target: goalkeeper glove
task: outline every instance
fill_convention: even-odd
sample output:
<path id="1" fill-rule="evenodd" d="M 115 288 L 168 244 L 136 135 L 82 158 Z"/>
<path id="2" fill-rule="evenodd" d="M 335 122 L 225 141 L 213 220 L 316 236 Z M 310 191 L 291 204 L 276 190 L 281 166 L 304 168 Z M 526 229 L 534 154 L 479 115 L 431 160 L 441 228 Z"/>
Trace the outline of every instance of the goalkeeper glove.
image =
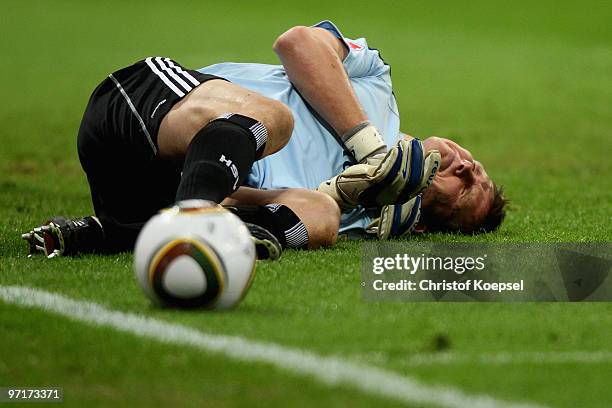
<path id="1" fill-rule="evenodd" d="M 380 240 L 384 240 L 396 238 L 404 238 L 413 233 L 419 221 L 421 210 L 421 198 L 420 195 L 401 205 L 389 205 L 382 208 L 380 217 L 373 220 L 366 230 L 369 234 L 376 234 Z"/>
<path id="2" fill-rule="evenodd" d="M 395 204 L 402 204 L 413 198 L 431 184 L 441 161 L 439 152 L 435 150 L 425 152 L 421 142 L 417 139 L 408 140 L 402 139 L 387 153 L 374 156 L 367 159 L 366 163 L 358 164 L 348 167 L 339 175 L 320 184 L 318 190 L 331 196 L 338 204 L 342 210 L 349 210 L 359 205 L 369 208 Z"/>

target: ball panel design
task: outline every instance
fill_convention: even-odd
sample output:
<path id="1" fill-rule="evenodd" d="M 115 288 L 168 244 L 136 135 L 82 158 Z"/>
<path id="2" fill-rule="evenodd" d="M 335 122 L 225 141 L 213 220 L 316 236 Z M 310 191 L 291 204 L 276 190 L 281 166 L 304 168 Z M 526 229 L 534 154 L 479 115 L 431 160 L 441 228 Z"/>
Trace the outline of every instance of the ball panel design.
<path id="1" fill-rule="evenodd" d="M 148 268 L 149 282 L 157 296 L 165 303 L 182 307 L 212 307 L 219 298 L 224 288 L 224 277 L 222 264 L 213 249 L 192 238 L 178 238 L 169 242 L 157 251 Z M 205 290 L 196 296 L 188 298 L 176 297 L 164 288 L 164 277 L 168 267 L 180 256 L 189 256 L 197 263 L 203 272 L 206 285 Z"/>
<path id="2" fill-rule="evenodd" d="M 186 255 L 182 255 L 177 257 L 174 261 L 170 262 L 166 269 L 162 279 L 162 284 L 166 292 L 170 293 L 175 297 L 186 299 L 195 297 L 207 290 L 207 284 L 204 272 L 196 260 Z"/>

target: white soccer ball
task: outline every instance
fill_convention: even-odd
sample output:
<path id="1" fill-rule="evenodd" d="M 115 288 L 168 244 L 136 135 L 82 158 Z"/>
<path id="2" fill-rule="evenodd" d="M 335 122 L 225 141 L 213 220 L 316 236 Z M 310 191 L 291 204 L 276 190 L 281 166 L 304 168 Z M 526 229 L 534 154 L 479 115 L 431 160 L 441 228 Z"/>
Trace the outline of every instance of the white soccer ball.
<path id="1" fill-rule="evenodd" d="M 134 252 L 134 260 L 135 272 L 139 283 L 145 294 L 158 304 L 175 307 L 220 309 L 229 308 L 239 303 L 248 290 L 255 272 L 256 252 L 248 229 L 238 217 L 215 203 L 202 200 L 186 200 L 169 209 L 163 210 L 148 221 L 138 236 Z"/>

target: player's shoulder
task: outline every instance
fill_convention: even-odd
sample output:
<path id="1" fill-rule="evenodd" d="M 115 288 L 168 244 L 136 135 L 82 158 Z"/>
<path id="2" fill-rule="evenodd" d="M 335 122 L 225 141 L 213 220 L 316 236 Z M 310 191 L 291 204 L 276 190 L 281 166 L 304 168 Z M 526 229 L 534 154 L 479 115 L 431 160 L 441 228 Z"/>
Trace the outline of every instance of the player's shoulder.
<path id="1" fill-rule="evenodd" d="M 369 44 L 365 36 L 360 33 L 359 36 L 345 36 L 338 26 L 330 20 L 324 20 L 312 26 L 313 27 L 324 29 L 328 31 L 341 41 L 344 45 L 349 53 L 358 53 L 368 54 L 368 51 L 375 52 L 382 61 L 379 50 Z"/>
<path id="2" fill-rule="evenodd" d="M 347 48 L 348 51 L 361 51 L 365 50 L 369 48 L 367 41 L 365 37 L 360 37 L 350 38 L 344 35 L 335 23 L 330 20 L 324 20 L 314 25 L 311 27 L 321 28 L 326 30 L 342 41 Z"/>

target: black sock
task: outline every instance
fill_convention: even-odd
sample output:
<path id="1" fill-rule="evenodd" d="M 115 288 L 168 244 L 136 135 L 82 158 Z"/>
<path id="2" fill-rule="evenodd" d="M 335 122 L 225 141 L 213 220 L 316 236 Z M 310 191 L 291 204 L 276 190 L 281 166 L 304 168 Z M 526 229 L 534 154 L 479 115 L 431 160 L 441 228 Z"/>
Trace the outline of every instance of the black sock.
<path id="1" fill-rule="evenodd" d="M 188 148 L 185 159 L 180 183 L 176 195 L 176 201 L 188 199 L 204 199 L 213 201 L 218 203 L 235 191 L 243 182 L 254 161 L 260 158 L 263 152 L 267 138 L 267 132 L 263 124 L 251 118 L 236 114 L 227 114 L 209 123 L 194 136 Z"/>
<path id="2" fill-rule="evenodd" d="M 289 207 L 279 204 L 270 204 L 265 206 L 251 205 L 237 205 L 223 206 L 235 214 L 244 222 L 255 224 L 266 229 L 274 235 L 278 240 L 283 248 L 305 249 L 308 245 L 308 233 L 303 223 L 295 213 Z"/>

